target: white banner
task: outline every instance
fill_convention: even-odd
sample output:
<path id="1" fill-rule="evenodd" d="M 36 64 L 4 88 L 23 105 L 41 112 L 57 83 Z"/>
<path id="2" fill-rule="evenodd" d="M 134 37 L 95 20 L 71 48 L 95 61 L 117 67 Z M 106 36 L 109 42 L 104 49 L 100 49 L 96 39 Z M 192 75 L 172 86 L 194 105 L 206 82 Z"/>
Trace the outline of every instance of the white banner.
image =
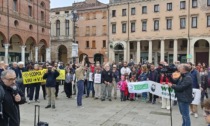
<path id="1" fill-rule="evenodd" d="M 174 89 L 168 87 L 168 85 L 164 85 L 156 82 L 150 81 L 143 81 L 141 82 L 136 82 L 128 83 L 128 87 L 129 93 L 138 93 L 149 92 L 155 95 L 162 97 L 167 98 L 169 99 L 170 95 L 169 94 L 169 90 L 171 94 L 171 99 L 173 100 L 177 100 L 175 96 L 175 92 Z M 193 99 L 192 104 L 198 105 L 200 104 L 201 92 L 199 89 L 193 89 Z"/>
<path id="2" fill-rule="evenodd" d="M 74 43 L 72 43 L 72 57 L 78 57 L 78 44 Z"/>
<path id="3" fill-rule="evenodd" d="M 94 83 L 98 84 L 101 83 L 101 74 L 95 74 L 94 77 Z"/>

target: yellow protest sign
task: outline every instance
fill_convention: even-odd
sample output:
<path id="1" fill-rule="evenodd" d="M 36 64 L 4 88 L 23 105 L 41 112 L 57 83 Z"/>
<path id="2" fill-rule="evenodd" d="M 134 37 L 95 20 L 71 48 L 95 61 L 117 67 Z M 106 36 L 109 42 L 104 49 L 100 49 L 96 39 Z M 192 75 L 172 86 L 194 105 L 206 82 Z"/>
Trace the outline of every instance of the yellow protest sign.
<path id="1" fill-rule="evenodd" d="M 47 69 L 42 69 L 44 70 L 32 71 L 26 72 L 22 72 L 23 83 L 26 84 L 30 84 L 37 83 L 41 82 L 41 83 L 45 82 L 44 83 L 47 81 L 43 79 L 44 74 L 45 74 Z M 59 70 L 57 71 L 61 74 L 55 79 L 58 80 L 65 80 L 65 70 Z"/>
<path id="2" fill-rule="evenodd" d="M 32 71 L 26 72 L 22 72 L 23 83 L 26 84 L 30 84 L 42 82 L 46 81 L 44 79 L 43 81 L 43 76 L 45 72 L 44 70 L 40 70 L 36 71 Z"/>
<path id="3" fill-rule="evenodd" d="M 55 79 L 58 80 L 65 80 L 65 70 L 59 70 L 57 71 L 61 74 Z"/>

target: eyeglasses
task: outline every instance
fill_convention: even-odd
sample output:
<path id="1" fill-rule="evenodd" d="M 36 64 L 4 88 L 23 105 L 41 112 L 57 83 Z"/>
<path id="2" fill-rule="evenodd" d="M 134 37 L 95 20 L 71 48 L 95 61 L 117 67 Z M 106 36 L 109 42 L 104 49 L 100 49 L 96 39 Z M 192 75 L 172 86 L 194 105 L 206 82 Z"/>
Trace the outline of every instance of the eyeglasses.
<path id="1" fill-rule="evenodd" d="M 13 81 L 16 80 L 16 76 L 15 78 L 4 78 L 9 81 Z"/>

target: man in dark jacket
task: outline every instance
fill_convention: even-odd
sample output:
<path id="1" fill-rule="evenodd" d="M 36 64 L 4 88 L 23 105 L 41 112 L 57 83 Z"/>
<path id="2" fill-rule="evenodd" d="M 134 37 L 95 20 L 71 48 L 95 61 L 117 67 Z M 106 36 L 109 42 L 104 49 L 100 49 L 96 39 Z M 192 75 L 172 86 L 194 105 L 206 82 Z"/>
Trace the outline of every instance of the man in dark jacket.
<path id="1" fill-rule="evenodd" d="M 56 79 L 59 75 L 59 73 L 56 69 L 55 67 L 49 66 L 47 72 L 44 74 L 43 79 L 46 79 L 46 87 L 48 98 L 48 105 L 44 108 L 48 108 L 53 107 L 51 108 L 55 109 L 55 91 L 56 83 Z"/>
<path id="2" fill-rule="evenodd" d="M 113 83 L 112 79 L 113 80 L 112 76 L 113 78 L 112 74 L 113 75 L 112 71 L 110 69 L 110 65 L 107 63 L 104 67 L 105 69 L 102 73 L 102 77 L 101 75 L 102 79 L 102 83 L 101 87 L 102 93 L 101 101 L 104 101 L 106 96 L 107 91 L 108 93 L 108 97 L 109 101 L 112 101 L 111 96 L 113 86 L 112 81 Z"/>
<path id="3" fill-rule="evenodd" d="M 176 85 L 174 84 L 169 83 L 168 85 L 175 90 L 175 92 L 179 106 L 179 109 L 182 116 L 183 122 L 182 126 L 190 126 L 191 124 L 189 113 L 189 106 L 191 103 L 193 99 L 192 94 L 192 84 L 193 82 L 189 72 L 190 72 L 190 66 L 186 64 L 181 64 L 183 65 L 180 65 L 179 69 L 181 73 L 181 76 L 178 83 Z"/>
<path id="4" fill-rule="evenodd" d="M 152 63 L 150 66 L 150 71 L 148 73 L 148 80 L 155 81 L 153 82 L 158 82 L 158 76 L 159 78 L 158 73 L 155 69 L 154 65 Z M 149 93 L 149 101 L 146 103 L 150 103 L 155 104 L 156 102 L 156 98 L 159 96 L 153 95 L 151 94 L 153 93 Z"/>
<path id="5" fill-rule="evenodd" d="M 3 90 L 3 97 L 1 97 L 0 101 L 4 101 L 0 105 L 2 105 L 3 109 L 2 110 L 3 114 L 0 114 L 0 126 L 20 126 L 20 117 L 19 104 L 24 104 L 26 100 L 25 99 L 24 94 L 16 87 L 15 83 L 16 75 L 14 71 L 12 70 L 6 70 L 2 72 L 1 77 L 2 80 L 0 82 L 1 94 Z"/>
<path id="6" fill-rule="evenodd" d="M 201 88 L 201 80 L 199 72 L 195 69 L 195 64 L 194 66 L 191 62 L 187 63 L 191 66 L 191 69 L 190 74 L 192 78 L 193 83 L 192 84 L 192 88 L 199 89 Z M 191 104 L 190 107 L 191 111 L 190 113 L 192 116 L 193 114 L 196 119 L 198 116 L 198 105 Z"/>

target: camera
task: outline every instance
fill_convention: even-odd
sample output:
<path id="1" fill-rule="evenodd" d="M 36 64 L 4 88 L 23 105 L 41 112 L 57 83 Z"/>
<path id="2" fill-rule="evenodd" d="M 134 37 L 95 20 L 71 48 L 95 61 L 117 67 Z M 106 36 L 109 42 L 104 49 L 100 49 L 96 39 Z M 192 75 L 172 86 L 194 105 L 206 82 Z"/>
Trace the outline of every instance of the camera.
<path id="1" fill-rule="evenodd" d="M 162 73 L 167 76 L 171 76 L 172 74 L 173 73 L 178 70 L 177 69 L 177 68 L 175 64 L 171 64 L 167 66 L 161 64 L 163 68 L 160 70 L 160 73 Z"/>

